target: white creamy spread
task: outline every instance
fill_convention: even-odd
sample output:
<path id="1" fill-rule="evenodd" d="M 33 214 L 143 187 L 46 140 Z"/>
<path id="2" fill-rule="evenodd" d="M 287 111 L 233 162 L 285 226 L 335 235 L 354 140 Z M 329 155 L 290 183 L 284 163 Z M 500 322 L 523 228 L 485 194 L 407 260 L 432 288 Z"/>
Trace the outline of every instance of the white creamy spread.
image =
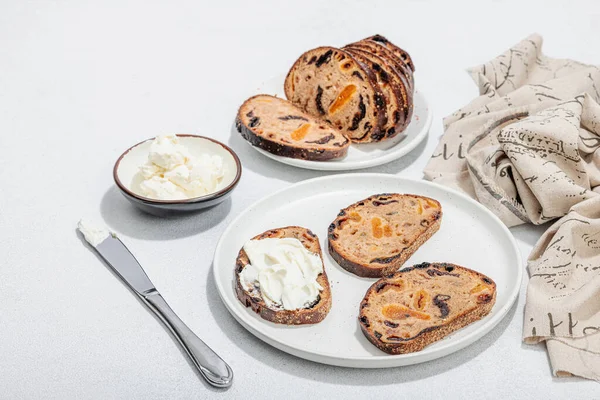
<path id="1" fill-rule="evenodd" d="M 86 219 L 82 218 L 78 224 L 78 230 L 83 234 L 86 241 L 95 247 L 105 240 L 111 233 L 104 227 Z"/>
<path id="2" fill-rule="evenodd" d="M 140 167 L 140 173 L 143 178 L 140 188 L 143 195 L 150 198 L 162 200 L 183 200 L 203 196 L 215 192 L 224 175 L 223 159 L 217 155 L 202 154 L 198 157 L 192 157 L 187 148 L 180 143 L 177 136 L 159 136 L 152 141 L 147 163 Z"/>
<path id="3" fill-rule="evenodd" d="M 241 283 L 246 288 L 251 289 L 258 286 L 264 301 L 269 305 L 275 304 L 286 310 L 294 310 L 308 307 L 316 301 L 322 288 L 317 281 L 318 275 L 323 272 L 323 264 L 319 255 L 309 252 L 297 238 L 269 238 L 260 240 L 249 240 L 243 247 L 250 261 L 239 274 Z"/>

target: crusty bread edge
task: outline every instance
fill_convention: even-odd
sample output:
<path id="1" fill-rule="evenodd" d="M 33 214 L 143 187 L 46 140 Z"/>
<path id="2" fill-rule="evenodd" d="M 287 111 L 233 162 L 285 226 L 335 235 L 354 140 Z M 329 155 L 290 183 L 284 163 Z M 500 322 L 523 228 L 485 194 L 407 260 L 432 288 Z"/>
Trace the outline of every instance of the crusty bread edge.
<path id="1" fill-rule="evenodd" d="M 408 272 L 418 266 L 411 267 L 392 275 L 377 281 L 368 289 L 361 303 L 361 310 L 359 313 L 359 324 L 364 335 L 371 343 L 381 350 L 389 354 L 405 354 L 420 351 L 427 346 L 476 321 L 481 319 L 490 313 L 496 301 L 497 288 L 495 282 L 484 274 L 455 264 L 447 263 L 428 263 L 428 267 L 434 265 L 450 265 L 457 269 L 479 276 L 481 278 L 486 278 L 492 282 L 493 286 L 493 292 L 492 299 L 488 302 L 465 312 L 460 315 L 447 325 L 442 325 L 425 329 L 406 342 L 392 343 L 385 343 L 378 339 L 369 330 L 360 320 L 362 313 L 362 305 L 379 283 L 383 280 L 390 278 L 397 274 Z"/>
<path id="2" fill-rule="evenodd" d="M 400 56 L 398 57 L 407 64 L 414 73 L 415 69 L 415 66 L 411 56 L 406 50 L 404 50 L 390 41 L 385 37 L 381 35 L 377 34 L 362 40 L 369 40 L 374 42 L 379 43 L 384 45 L 395 53 L 405 54 L 406 60 Z"/>
<path id="3" fill-rule="evenodd" d="M 262 298 L 253 297 L 244 289 L 239 278 L 239 274 L 247 264 L 243 261 L 249 259 L 242 247 L 239 252 L 237 257 L 234 271 L 235 281 L 235 291 L 238 299 L 245 307 L 249 307 L 262 318 L 273 323 L 292 325 L 314 324 L 320 322 L 326 317 L 330 310 L 332 302 L 331 290 L 325 268 L 323 269 L 323 273 L 318 276 L 317 281 L 323 289 L 320 294 L 321 300 L 310 309 L 290 310 L 276 310 L 269 308 Z M 311 231 L 307 228 L 296 226 L 288 226 L 280 228 L 268 230 L 252 238 L 252 240 L 259 240 L 263 238 L 271 237 L 273 233 L 288 229 L 301 229 L 306 231 L 315 238 L 321 260 L 323 262 L 322 251 L 318 237 Z"/>
<path id="4" fill-rule="evenodd" d="M 335 243 L 331 236 L 333 232 L 328 232 L 328 250 L 333 259 L 343 268 L 349 272 L 361 277 L 374 278 L 381 278 L 397 271 L 414 253 L 421 246 L 437 232 L 440 228 L 443 215 L 441 204 L 437 200 L 424 196 L 409 194 L 400 194 L 402 195 L 429 199 L 435 201 L 440 207 L 438 219 L 433 224 L 429 225 L 425 231 L 408 247 L 403 250 L 398 258 L 383 268 L 376 268 L 347 259 L 340 253 L 337 250 L 333 243 Z M 370 200 L 373 196 L 380 196 L 386 194 L 377 194 L 369 197 L 363 200 L 358 201 L 343 209 L 344 212 L 361 202 Z M 339 218 L 339 215 L 334 222 Z"/>

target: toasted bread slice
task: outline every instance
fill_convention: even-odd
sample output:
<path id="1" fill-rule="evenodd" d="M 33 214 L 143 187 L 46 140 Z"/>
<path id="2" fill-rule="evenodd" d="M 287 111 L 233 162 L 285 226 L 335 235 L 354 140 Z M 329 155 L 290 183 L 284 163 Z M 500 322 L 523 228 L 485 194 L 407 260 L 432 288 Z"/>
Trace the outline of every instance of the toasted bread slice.
<path id="1" fill-rule="evenodd" d="M 442 215 L 441 204 L 437 201 L 428 197 L 406 194 L 378 194 L 353 204 L 341 211 L 328 229 L 328 245 L 330 254 L 337 263 L 348 271 L 363 277 L 383 277 L 397 271 L 416 250 L 439 229 Z"/>
<path id="2" fill-rule="evenodd" d="M 400 271 L 386 278 L 380 279 L 370 287 L 360 305 L 359 322 L 362 331 L 369 341 L 384 352 L 391 354 L 401 354 L 419 351 L 428 345 L 471 323 L 480 319 L 489 313 L 496 301 L 496 285 L 490 278 L 478 272 L 457 265 L 446 263 L 423 263 Z"/>
<path id="3" fill-rule="evenodd" d="M 332 128 L 327 122 L 311 116 L 307 114 L 288 101 L 269 95 L 257 95 L 245 101 L 239 110 L 236 120 L 236 127 L 242 136 L 253 145 L 274 154 L 286 157 L 304 159 L 314 161 L 322 161 L 340 158 L 345 156 L 351 142 L 337 130 Z"/>
<path id="4" fill-rule="evenodd" d="M 240 279 L 240 274 L 250 262 L 246 253 L 242 247 L 236 260 L 235 273 L 235 288 L 237 297 L 246 307 L 250 307 L 264 319 L 275 323 L 292 325 L 313 324 L 320 322 L 325 318 L 331 307 L 331 291 L 325 268 L 317 278 L 317 282 L 323 288 L 316 301 L 307 308 L 292 310 L 287 310 L 275 305 L 268 305 L 264 300 L 260 291 L 260 287 L 245 288 Z M 318 237 L 311 231 L 305 228 L 296 226 L 290 226 L 267 231 L 251 239 L 260 240 L 268 238 L 297 238 L 307 250 L 314 254 L 318 254 L 322 261 L 322 253 Z"/>

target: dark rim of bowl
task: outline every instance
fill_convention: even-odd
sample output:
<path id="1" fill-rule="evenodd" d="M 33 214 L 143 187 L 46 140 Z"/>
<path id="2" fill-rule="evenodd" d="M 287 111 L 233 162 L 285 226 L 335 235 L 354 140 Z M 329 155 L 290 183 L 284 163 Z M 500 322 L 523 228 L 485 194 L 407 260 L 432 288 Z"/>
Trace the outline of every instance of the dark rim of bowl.
<path id="1" fill-rule="evenodd" d="M 118 176 L 118 169 L 123 158 L 134 148 L 146 142 L 155 139 L 153 138 L 147 139 L 132 146 L 123 153 L 117 160 L 113 169 L 113 177 L 116 184 L 123 192 L 132 197 L 145 203 L 154 204 L 185 204 L 201 202 L 212 200 L 224 196 L 236 186 L 241 178 L 242 170 L 242 166 L 238 156 L 233 150 L 224 144 L 214 139 L 204 136 L 188 134 L 177 134 L 174 136 L 183 137 L 190 137 L 194 138 L 205 139 L 219 145 L 224 149 L 231 154 L 236 164 L 236 175 L 231 183 L 224 188 L 216 192 L 203 196 L 180 200 L 160 200 L 141 196 L 128 189 L 121 181 Z"/>

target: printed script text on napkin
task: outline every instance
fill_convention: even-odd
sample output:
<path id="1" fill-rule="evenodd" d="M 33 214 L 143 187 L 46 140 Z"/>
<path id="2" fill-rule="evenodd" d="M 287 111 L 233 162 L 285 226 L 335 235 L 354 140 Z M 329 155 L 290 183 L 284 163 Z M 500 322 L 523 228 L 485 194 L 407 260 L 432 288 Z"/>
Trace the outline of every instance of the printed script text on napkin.
<path id="1" fill-rule="evenodd" d="M 528 343 L 546 342 L 554 375 L 576 375 L 600 381 L 600 104 L 600 68 L 565 59 L 553 59 L 542 54 L 542 38 L 538 35 L 532 35 L 490 62 L 468 70 L 479 88 L 480 96 L 444 120 L 445 133 L 424 172 L 427 179 L 465 192 L 489 208 L 508 226 L 530 223 L 540 224 L 553 220 L 557 220 L 539 240 L 528 259 L 529 280 L 522 338 Z"/>

